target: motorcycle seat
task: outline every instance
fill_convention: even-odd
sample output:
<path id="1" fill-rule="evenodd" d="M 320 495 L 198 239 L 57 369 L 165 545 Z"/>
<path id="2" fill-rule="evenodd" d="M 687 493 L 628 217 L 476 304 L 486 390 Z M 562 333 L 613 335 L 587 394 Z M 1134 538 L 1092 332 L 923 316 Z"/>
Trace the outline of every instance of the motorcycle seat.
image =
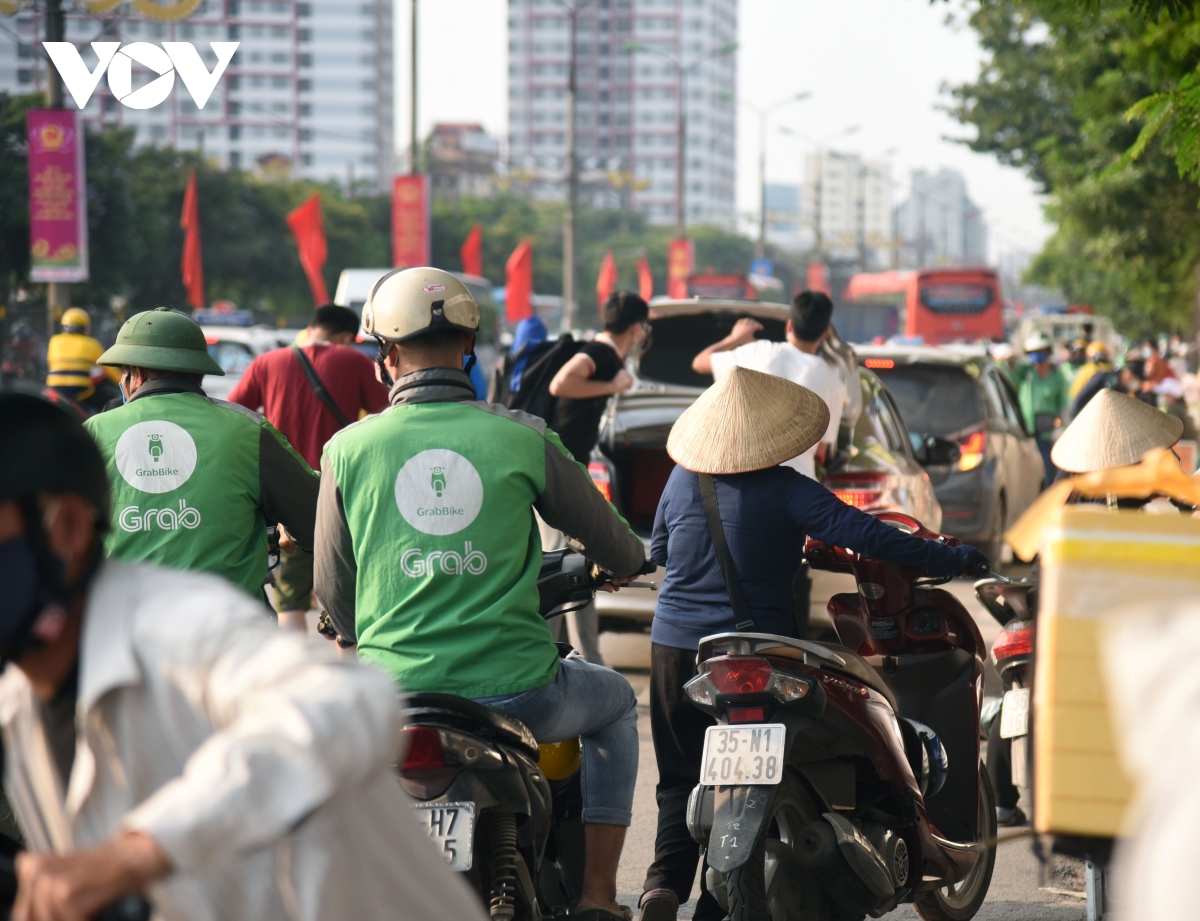
<path id="1" fill-rule="evenodd" d="M 839 667 L 828 662 L 821 662 L 822 668 L 841 672 L 863 683 L 883 696 L 897 715 L 901 712 L 893 691 L 887 683 L 882 673 L 856 652 L 846 647 L 833 643 L 826 642 L 822 644 L 846 661 L 845 667 Z"/>
<path id="2" fill-rule="evenodd" d="M 520 721 L 497 710 L 469 699 L 449 694 L 430 692 L 409 694 L 402 712 L 409 723 L 431 723 L 482 736 L 492 741 L 517 748 L 536 762 L 539 757 L 538 743 L 529 729 Z"/>

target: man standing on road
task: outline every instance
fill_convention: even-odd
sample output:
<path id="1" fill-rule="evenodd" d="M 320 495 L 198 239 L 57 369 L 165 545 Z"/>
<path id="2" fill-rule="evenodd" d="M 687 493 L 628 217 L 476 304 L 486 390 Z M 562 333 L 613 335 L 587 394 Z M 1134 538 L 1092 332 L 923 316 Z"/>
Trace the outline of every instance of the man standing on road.
<path id="1" fill-rule="evenodd" d="M 148 561 L 175 568 L 201 570 L 222 575 L 251 594 L 261 597 L 268 568 L 267 521 L 282 523 L 300 546 L 311 549 L 319 479 L 282 434 L 260 415 L 236 404 L 207 398 L 200 385 L 204 375 L 225 373 L 209 354 L 203 332 L 191 318 L 165 307 L 136 315 L 123 325 L 113 346 L 99 358 L 99 364 L 121 367 L 121 390 L 128 403 L 90 418 L 86 424 L 105 458 L 113 491 L 113 522 L 105 546 L 109 555 L 129 562 Z"/>
<path id="2" fill-rule="evenodd" d="M 586 466 L 598 440 L 600 423 L 610 398 L 628 390 L 634 382 L 625 366 L 626 356 L 645 341 L 649 333 L 649 307 L 639 295 L 619 290 L 610 295 L 603 306 L 605 329 L 563 365 L 550 384 L 550 394 L 557 398 L 554 429 L 574 459 Z M 598 613 L 592 602 L 580 611 L 562 616 L 557 627 L 560 639 L 568 639 L 563 634 L 569 632 L 571 642 L 589 662 L 604 664 L 599 648 Z M 564 534 L 539 522 L 544 551 L 558 550 L 566 546 Z"/>
<path id="3" fill-rule="evenodd" d="M 36 395 L 0 392 L 0 429 L 6 440 L 0 466 L 0 663 L 12 663 L 0 679 L 0 728 L 4 737 L 6 786 L 28 850 L 17 858 L 16 921 L 89 918 L 123 895 L 149 893 L 157 917 L 194 921 L 218 919 L 327 919 L 458 918 L 482 921 L 483 913 L 423 834 L 394 775 L 401 723 L 395 688 L 383 673 L 335 658 L 298 636 L 271 628 L 253 599 L 211 575 L 105 560 L 100 549 L 111 505 L 104 460 L 78 421 Z"/>
<path id="4" fill-rule="evenodd" d="M 835 452 L 843 411 L 848 402 L 847 388 L 836 368 L 819 354 L 821 343 L 829 334 L 833 307 L 831 299 L 822 292 L 805 290 L 794 296 L 785 330 L 786 342 L 771 342 L 754 338 L 764 327 L 752 318 L 739 318 L 729 336 L 702 351 L 693 359 L 692 368 L 698 374 L 712 374 L 716 381 L 738 366 L 789 379 L 817 394 L 830 410 L 828 426 L 822 437 L 800 455 L 783 463 L 817 481 L 816 463 L 827 464 Z M 800 568 L 793 589 L 798 636 L 807 636 L 812 580 L 809 566 L 805 562 Z"/>
<path id="5" fill-rule="evenodd" d="M 327 304 L 317 308 L 306 332 L 306 344 L 273 350 L 255 358 L 228 397 L 230 401 L 261 413 L 284 435 L 313 470 L 318 470 L 324 444 L 338 431 L 365 414 L 380 412 L 387 406 L 387 389 L 376 379 L 373 361 L 352 346 L 359 328 L 359 316 L 345 307 Z M 313 583 L 313 554 L 299 548 L 295 554 L 282 554 L 276 580 L 277 608 L 280 625 L 305 630 Z"/>
<path id="6" fill-rule="evenodd" d="M 477 400 L 462 360 L 473 353 L 480 311 L 466 287 L 453 275 L 430 267 L 393 271 L 377 283 L 363 313 L 363 329 L 379 341 L 381 374 L 393 380 L 389 409 L 339 433 L 327 444 L 323 458 L 315 560 L 316 592 L 344 644 L 356 644 L 359 657 L 384 669 L 407 691 L 437 691 L 474 699 L 523 721 L 540 743 L 582 737 L 582 790 L 586 864 L 577 917 L 582 921 L 619 921 L 622 912 L 616 901 L 616 872 L 632 810 L 638 758 L 635 697 L 627 681 L 616 672 L 576 658 L 562 660 L 539 610 L 537 582 L 542 556 L 533 511 L 580 542 L 589 558 L 623 584 L 643 566 L 645 548 L 541 419 Z"/>

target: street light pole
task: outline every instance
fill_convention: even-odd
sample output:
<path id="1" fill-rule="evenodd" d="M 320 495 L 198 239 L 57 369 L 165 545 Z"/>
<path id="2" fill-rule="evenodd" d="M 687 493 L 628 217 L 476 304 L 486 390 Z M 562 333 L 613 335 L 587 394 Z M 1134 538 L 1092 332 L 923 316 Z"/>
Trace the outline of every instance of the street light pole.
<path id="1" fill-rule="evenodd" d="M 810 92 L 803 92 L 780 100 L 765 108 L 761 108 L 746 100 L 740 100 L 743 105 L 755 113 L 759 120 L 759 167 L 760 207 L 758 239 L 756 243 L 756 258 L 765 258 L 767 225 L 768 221 L 766 165 L 767 127 L 769 118 L 774 112 L 788 105 L 804 100 L 810 96 Z"/>
<path id="2" fill-rule="evenodd" d="M 419 160 L 418 149 L 419 143 L 417 109 L 418 73 L 418 0 L 411 0 L 411 46 L 410 59 L 411 74 L 410 97 L 410 151 L 409 174 L 416 174 L 419 170 Z"/>
<path id="3" fill-rule="evenodd" d="M 572 4 L 562 0 L 557 0 L 567 13 L 569 38 L 568 52 L 566 161 L 567 191 L 563 223 L 563 267 L 562 272 L 563 324 L 566 329 L 574 328 L 577 313 L 576 294 L 576 245 L 578 190 L 578 169 L 576 121 L 578 13 L 590 0 L 576 0 Z"/>

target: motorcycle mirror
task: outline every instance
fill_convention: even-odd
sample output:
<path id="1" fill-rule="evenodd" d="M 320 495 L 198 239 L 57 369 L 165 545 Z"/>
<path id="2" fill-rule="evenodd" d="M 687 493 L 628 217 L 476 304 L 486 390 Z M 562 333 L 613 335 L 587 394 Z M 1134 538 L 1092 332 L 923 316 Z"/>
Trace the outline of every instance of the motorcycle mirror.
<path id="1" fill-rule="evenodd" d="M 923 466 L 950 466 L 958 463 L 961 457 L 961 450 L 957 444 L 946 439 L 926 434 L 922 439 L 920 449 L 916 453 L 917 460 Z"/>

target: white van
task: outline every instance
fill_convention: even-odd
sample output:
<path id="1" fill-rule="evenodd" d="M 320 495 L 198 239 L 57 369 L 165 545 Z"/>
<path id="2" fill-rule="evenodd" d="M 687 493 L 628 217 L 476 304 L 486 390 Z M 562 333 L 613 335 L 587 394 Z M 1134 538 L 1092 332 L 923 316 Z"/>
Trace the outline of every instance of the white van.
<path id="1" fill-rule="evenodd" d="M 1028 337 L 1038 333 L 1045 333 L 1057 347 L 1068 348 L 1073 340 L 1087 338 L 1107 344 L 1111 355 L 1115 356 L 1118 340 L 1111 321 L 1108 317 L 1085 314 L 1040 314 L 1026 317 L 1017 325 L 1012 345 L 1020 354 Z M 1091 326 L 1091 337 L 1085 337 L 1084 326 Z"/>

